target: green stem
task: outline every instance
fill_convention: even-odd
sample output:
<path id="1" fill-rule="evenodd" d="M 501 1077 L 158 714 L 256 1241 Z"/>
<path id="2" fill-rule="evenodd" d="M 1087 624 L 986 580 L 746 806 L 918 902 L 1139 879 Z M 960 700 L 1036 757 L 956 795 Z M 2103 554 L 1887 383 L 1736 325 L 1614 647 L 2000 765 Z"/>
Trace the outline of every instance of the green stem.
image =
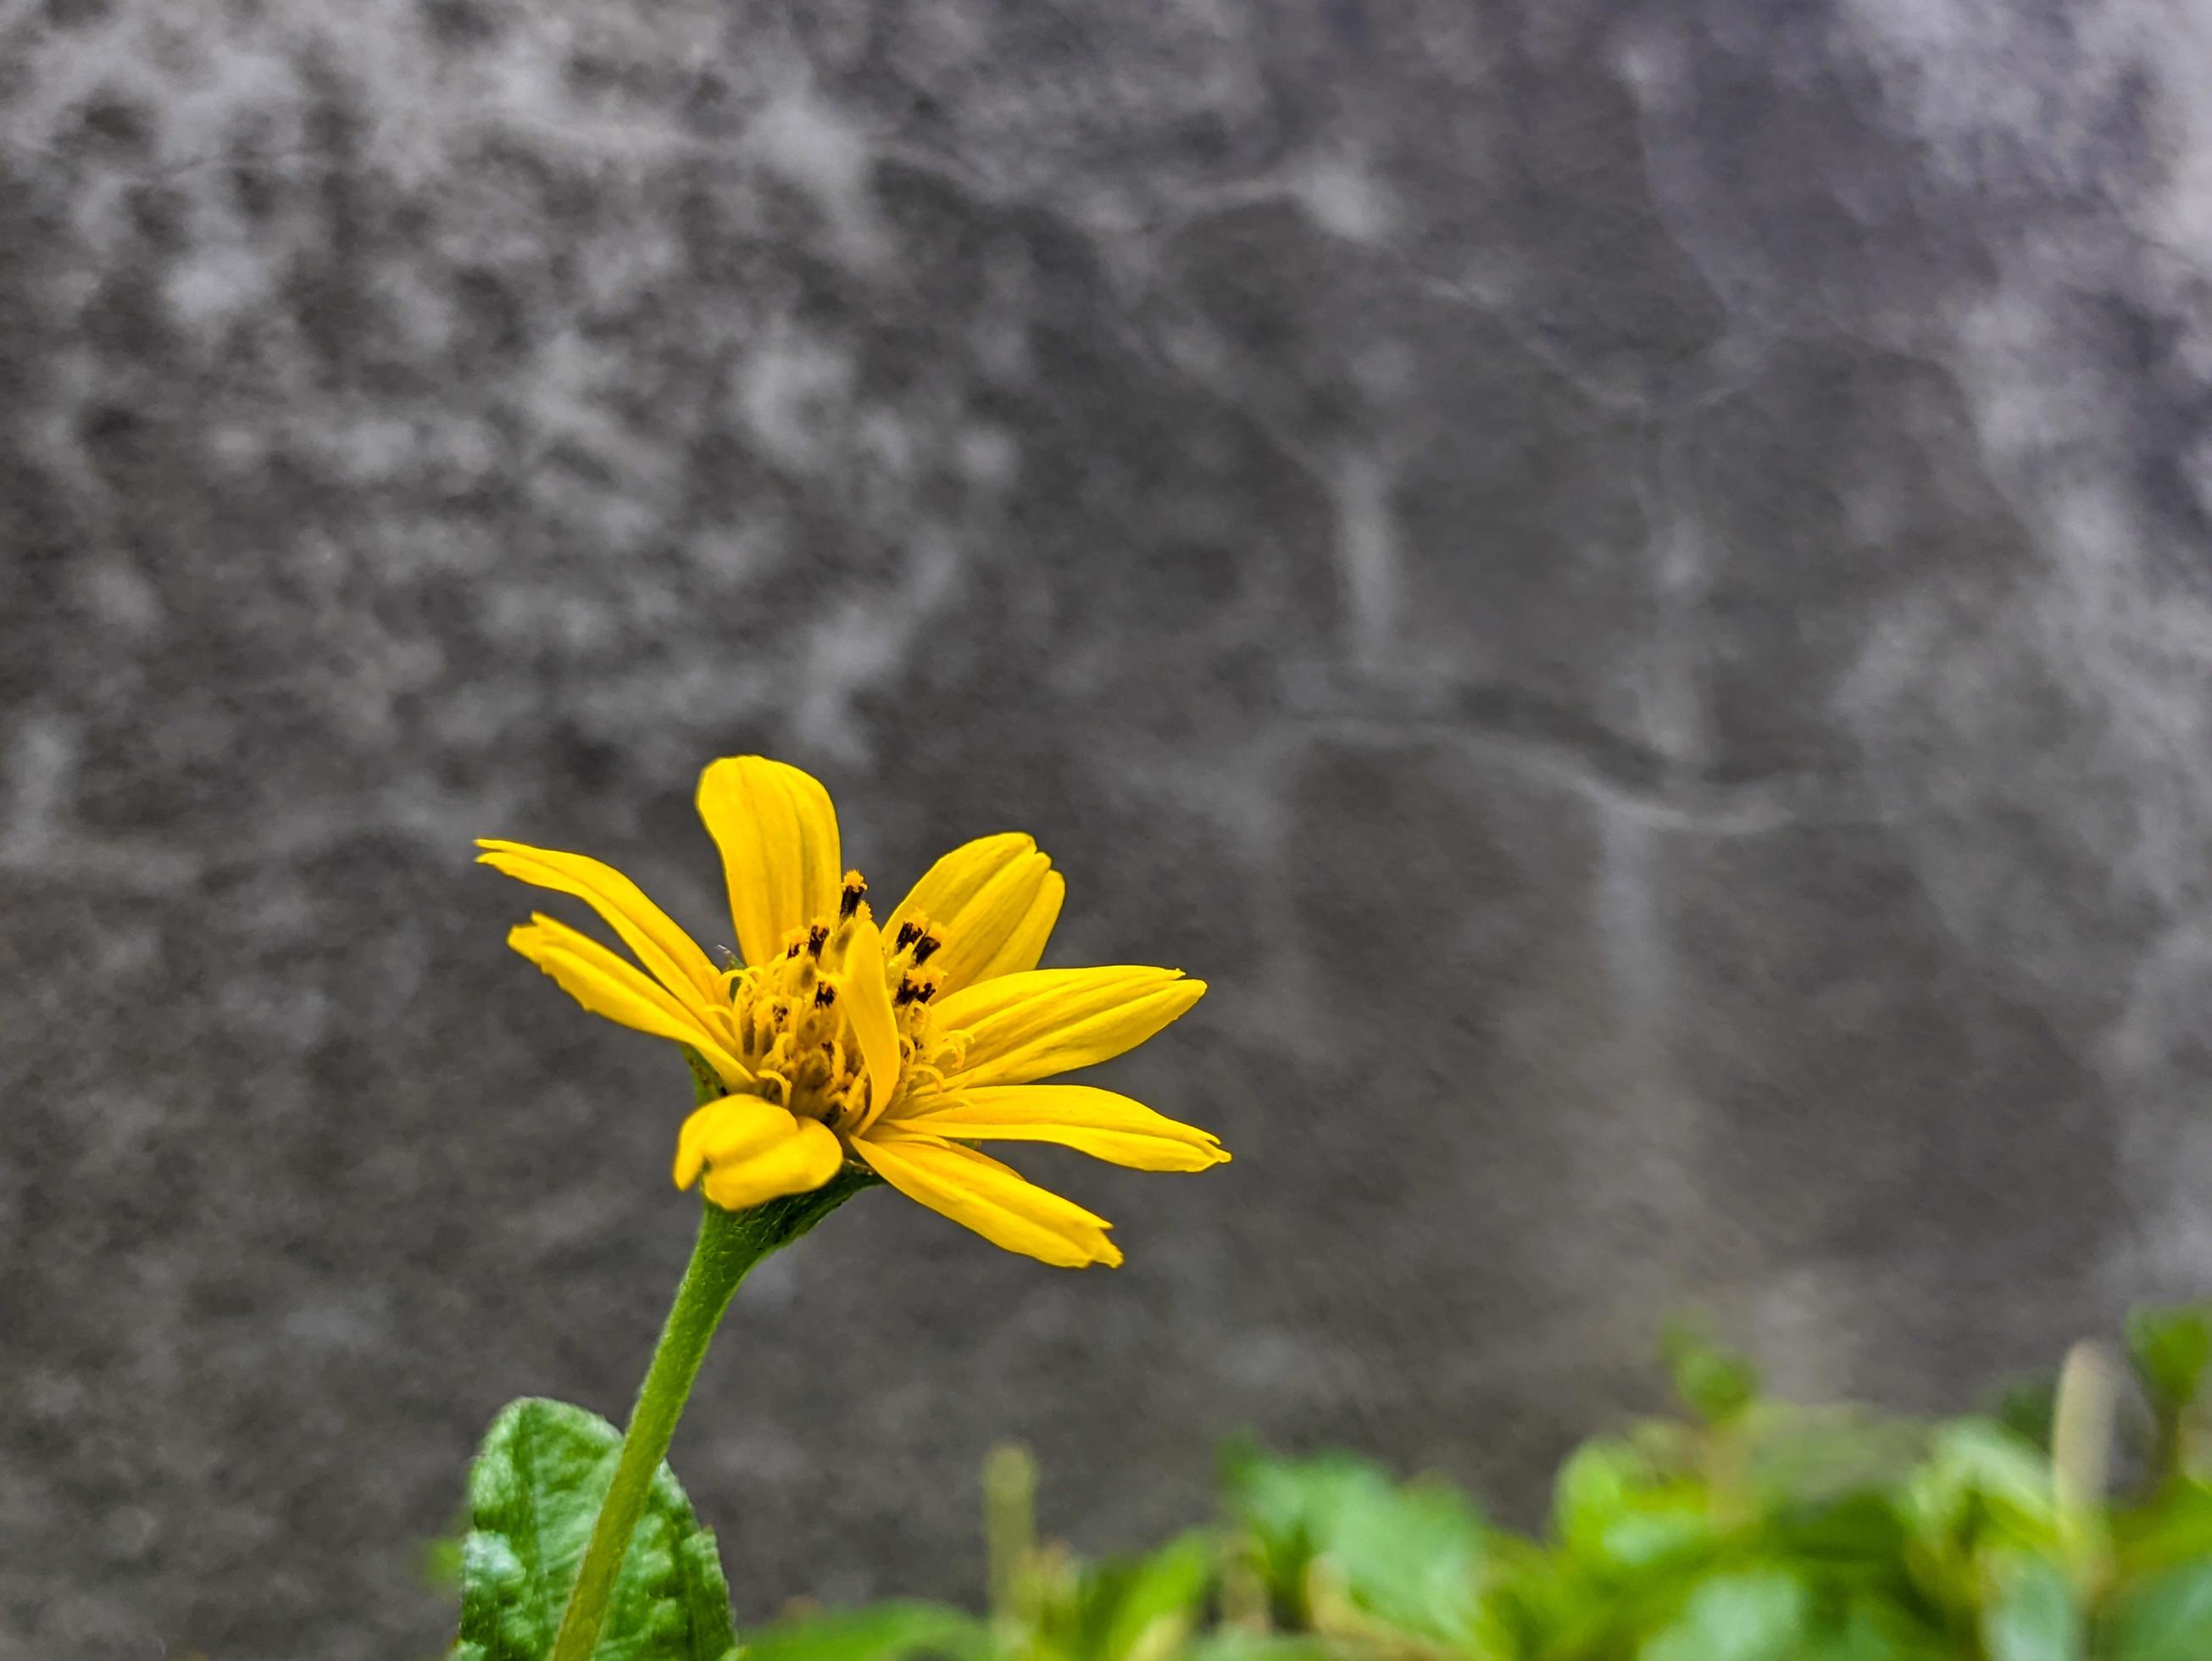
<path id="1" fill-rule="evenodd" d="M 550 1661 L 592 1661 L 620 1568 L 644 1510 L 653 1474 L 659 1469 L 715 1329 L 743 1278 L 759 1261 L 800 1236 L 846 1199 L 876 1180 L 871 1174 L 848 1170 L 817 1192 L 784 1198 L 737 1213 L 705 1202 L 699 1232 L 629 1423 L 614 1477 L 602 1504 L 551 1652 Z"/>

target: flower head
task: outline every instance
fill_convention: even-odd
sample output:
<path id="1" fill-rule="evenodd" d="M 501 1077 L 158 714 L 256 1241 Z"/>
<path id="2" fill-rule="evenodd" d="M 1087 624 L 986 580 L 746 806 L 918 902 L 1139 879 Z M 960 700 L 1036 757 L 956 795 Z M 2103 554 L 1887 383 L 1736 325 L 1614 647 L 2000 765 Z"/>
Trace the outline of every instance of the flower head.
<path id="1" fill-rule="evenodd" d="M 1008 832 L 969 842 L 939 859 L 879 925 L 859 872 L 844 869 L 836 812 L 822 784 L 799 770 L 757 756 L 716 760 L 702 775 L 697 806 L 721 854 L 739 959 L 722 968 L 625 876 L 589 857 L 487 838 L 481 861 L 521 880 L 585 901 L 616 932 L 636 961 L 542 913 L 511 932 L 510 943 L 591 1012 L 688 1047 L 726 1092 L 695 1110 L 678 1135 L 673 1177 L 730 1210 L 822 1187 L 850 1161 L 1002 1247 L 1062 1266 L 1121 1262 L 1103 1219 L 1028 1181 L 972 1145 L 982 1141 L 1051 1141 L 1139 1170 L 1195 1171 L 1228 1159 L 1216 1138 L 1109 1090 L 1038 1081 L 1110 1058 L 1139 1044 L 1188 1010 L 1206 988 L 1176 970 L 1149 967 L 1036 968 L 1060 908 L 1065 882 L 1029 836 Z"/>

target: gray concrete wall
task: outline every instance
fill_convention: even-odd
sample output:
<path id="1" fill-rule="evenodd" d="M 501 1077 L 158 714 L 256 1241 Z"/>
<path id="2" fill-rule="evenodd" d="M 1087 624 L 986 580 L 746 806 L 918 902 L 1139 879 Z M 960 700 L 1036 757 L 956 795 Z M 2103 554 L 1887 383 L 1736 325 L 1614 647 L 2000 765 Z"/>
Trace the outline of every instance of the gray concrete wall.
<path id="1" fill-rule="evenodd" d="M 475 1434 L 519 1392 L 623 1409 L 691 1226 L 665 1169 L 687 1091 L 673 1056 L 581 1015 L 501 944 L 529 897 L 467 862 L 480 832 L 599 852 L 716 940 L 718 878 L 688 795 L 708 757 L 762 749 L 817 770 L 880 884 L 974 832 L 1032 828 L 1071 879 L 1058 960 L 1168 961 L 1212 980 L 1208 1002 L 1115 1080 L 1224 1134 L 1237 1162 L 1199 1179 L 1028 1162 L 1119 1220 L 1127 1269 L 1073 1278 L 1002 1256 L 893 1196 L 871 1196 L 749 1288 L 676 1450 L 752 1620 L 783 1598 L 972 1589 L 975 1465 L 994 1438 L 1028 1439 L 1048 1469 L 1048 1524 L 1100 1546 L 1197 1515 L 1220 1433 L 1350 1442 L 1472 1479 L 1525 1517 L 1563 1444 L 1650 1396 L 1650 1343 L 1668 1306 L 1701 1299 L 1796 1391 L 1942 1403 L 2206 1271 L 2212 439 L 2212 27 L 2190 5 L 1176 0 L 1155 5 L 25 0 L 0 25 L 0 1654 L 378 1658 L 430 1652 L 443 1634 L 410 1545 L 447 1521 Z"/>

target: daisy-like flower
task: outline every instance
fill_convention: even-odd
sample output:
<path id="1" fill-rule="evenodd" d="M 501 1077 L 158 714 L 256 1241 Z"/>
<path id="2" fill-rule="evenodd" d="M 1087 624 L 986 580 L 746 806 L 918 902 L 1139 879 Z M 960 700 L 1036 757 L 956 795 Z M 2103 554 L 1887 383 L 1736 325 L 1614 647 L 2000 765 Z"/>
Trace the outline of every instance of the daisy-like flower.
<path id="1" fill-rule="evenodd" d="M 1004 1248 L 1064 1267 L 1121 1262 L 1103 1219 L 1040 1187 L 971 1145 L 981 1141 L 1050 1141 L 1139 1170 L 1196 1171 L 1229 1159 L 1214 1137 L 1120 1094 L 1090 1086 L 1038 1081 L 1122 1054 L 1151 1037 L 1198 1001 L 1205 983 L 1162 967 L 1036 968 L 1064 898 L 1065 881 L 1026 834 L 982 837 L 943 856 L 878 926 L 860 873 L 843 869 L 838 824 L 828 792 L 805 771 L 757 756 L 716 760 L 702 775 L 696 805 L 721 854 L 739 960 L 721 966 L 623 874 L 592 858 L 487 838 L 481 861 L 516 879 L 585 901 L 617 933 L 636 963 L 542 913 L 510 933 L 509 943 L 592 1013 L 687 1047 L 726 1092 L 693 1112 L 678 1135 L 673 1178 L 732 1211 L 822 1187 L 850 1162 Z"/>

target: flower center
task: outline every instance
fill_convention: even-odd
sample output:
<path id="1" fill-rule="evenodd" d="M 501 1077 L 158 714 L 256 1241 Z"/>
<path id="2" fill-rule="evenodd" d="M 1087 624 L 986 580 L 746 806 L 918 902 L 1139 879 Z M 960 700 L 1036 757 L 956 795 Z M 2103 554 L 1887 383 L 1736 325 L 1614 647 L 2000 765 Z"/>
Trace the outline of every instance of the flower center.
<path id="1" fill-rule="evenodd" d="M 833 1129 L 856 1129 L 868 1101 L 867 1067 L 847 1007 L 852 974 L 867 972 L 867 964 L 847 963 L 867 887 L 860 872 L 845 874 L 837 913 L 816 919 L 787 936 L 783 951 L 766 964 L 729 972 L 732 1022 L 739 1057 L 763 1083 L 763 1094 L 795 1113 L 819 1119 Z M 943 943 L 925 920 L 908 919 L 884 943 L 884 975 L 899 1040 L 899 1076 L 878 1093 L 885 1104 L 916 1079 L 936 1079 L 939 1045 L 927 1005 L 938 989 L 938 975 L 926 965 Z"/>

